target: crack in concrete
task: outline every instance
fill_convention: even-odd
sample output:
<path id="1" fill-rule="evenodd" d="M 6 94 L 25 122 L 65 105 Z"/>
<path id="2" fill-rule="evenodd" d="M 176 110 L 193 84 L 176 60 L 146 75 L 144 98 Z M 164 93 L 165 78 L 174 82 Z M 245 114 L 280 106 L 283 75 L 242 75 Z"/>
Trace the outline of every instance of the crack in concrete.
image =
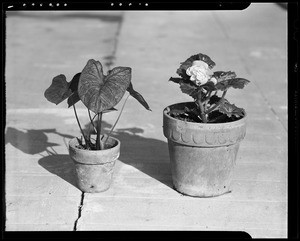
<path id="1" fill-rule="evenodd" d="M 115 62 L 117 49 L 119 37 L 121 30 L 124 16 L 124 12 L 122 12 L 120 16 L 118 24 L 117 29 L 115 36 L 113 40 L 113 48 L 112 53 L 111 55 L 106 57 L 106 58 L 108 61 L 109 62 L 105 63 L 106 66 L 109 70 L 111 67 Z"/>
<path id="2" fill-rule="evenodd" d="M 264 101 L 268 107 L 272 112 L 275 116 L 275 117 L 280 123 L 284 130 L 287 131 L 287 129 L 283 121 L 279 116 L 273 107 L 268 100 L 268 98 L 267 98 L 257 82 L 252 82 L 256 87 L 262 96 L 264 100 Z M 246 61 L 239 53 L 239 57 L 247 73 L 247 74 L 251 75 L 251 72 L 247 65 Z"/>
<path id="3" fill-rule="evenodd" d="M 84 196 L 84 192 L 82 192 L 81 196 L 80 205 L 78 207 L 78 216 L 74 223 L 74 226 L 73 231 L 77 231 L 77 226 L 78 222 L 81 217 L 82 207 L 83 209 Z"/>
<path id="4" fill-rule="evenodd" d="M 283 121 L 279 116 L 273 107 L 270 103 L 265 95 L 261 89 L 258 83 L 253 82 L 256 87 L 259 91 L 263 98 L 265 103 L 275 116 L 275 117 L 280 123 L 284 130 L 287 131 L 287 129 Z M 230 36 L 227 32 L 227 31 L 226 27 L 215 13 L 212 14 L 212 15 L 215 20 L 220 27 L 223 33 L 226 38 L 232 40 Z M 251 75 L 251 73 L 250 69 L 249 69 L 246 61 L 239 51 L 238 55 L 241 61 L 242 62 L 247 74 Z M 232 44 L 232 41 L 231 42 Z"/>

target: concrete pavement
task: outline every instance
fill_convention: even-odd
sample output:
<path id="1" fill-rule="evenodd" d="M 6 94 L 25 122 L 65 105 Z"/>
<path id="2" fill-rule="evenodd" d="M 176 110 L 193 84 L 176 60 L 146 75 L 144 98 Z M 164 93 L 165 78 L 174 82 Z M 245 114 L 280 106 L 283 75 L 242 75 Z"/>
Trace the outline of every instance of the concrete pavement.
<path id="1" fill-rule="evenodd" d="M 287 40 L 287 12 L 275 4 L 251 4 L 248 9 L 241 11 L 189 11 L 167 12 L 163 11 L 95 12 L 69 16 L 65 13 L 16 13 L 7 17 L 7 55 L 6 74 L 7 112 L 5 144 L 6 160 L 6 230 L 45 230 L 49 231 L 64 230 L 239 230 L 247 231 L 254 238 L 287 237 Z M 176 70 L 180 62 L 198 52 L 207 53 L 216 63 L 214 70 L 235 71 L 238 76 L 249 79 L 251 83 L 242 90 L 230 90 L 227 97 L 235 104 L 246 109 L 248 116 L 247 134 L 239 149 L 233 183 L 233 192 L 216 198 L 202 199 L 183 196 L 172 188 L 167 142 L 162 132 L 162 111 L 167 105 L 192 99 L 182 93 L 176 84 L 168 82 L 169 77 L 176 76 Z M 72 109 L 66 107 L 66 103 L 55 106 L 44 98 L 43 94 L 54 76 L 63 72 L 69 79 L 83 68 L 89 58 L 97 59 L 109 66 L 130 66 L 133 70 L 132 82 L 136 90 L 143 94 L 153 111 L 149 113 L 133 99 L 129 98 L 114 135 L 121 140 L 121 155 L 117 163 L 112 186 L 108 191 L 97 194 L 82 193 L 76 187 L 73 177 L 73 167 L 67 151 L 68 139 L 80 135 Z M 105 129 L 109 129 L 119 113 L 115 112 L 104 115 Z M 82 124 L 88 123 L 87 112 L 81 103 L 77 105 Z M 122 100 L 117 109 L 123 104 Z"/>

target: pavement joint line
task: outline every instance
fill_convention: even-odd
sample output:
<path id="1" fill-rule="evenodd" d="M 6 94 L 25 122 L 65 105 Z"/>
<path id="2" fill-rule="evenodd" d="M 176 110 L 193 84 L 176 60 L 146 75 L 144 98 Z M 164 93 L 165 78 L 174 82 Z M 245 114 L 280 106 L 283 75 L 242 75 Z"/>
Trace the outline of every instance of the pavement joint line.
<path id="1" fill-rule="evenodd" d="M 119 20 L 116 33 L 114 37 L 114 41 L 113 41 L 114 43 L 111 56 L 112 56 L 111 62 L 110 62 L 105 66 L 107 66 L 109 70 L 112 65 L 113 65 L 116 58 L 117 49 L 119 40 L 120 32 L 121 34 L 122 25 L 124 17 L 124 12 L 121 12 L 120 22 Z"/>
<path id="2" fill-rule="evenodd" d="M 230 39 L 229 35 L 227 34 L 226 29 L 224 25 L 220 20 L 216 13 L 213 11 L 212 13 L 213 17 L 217 23 L 220 27 L 222 31 L 226 38 L 226 39 Z"/>
<path id="3" fill-rule="evenodd" d="M 129 199 L 137 199 L 158 200 L 158 199 L 165 200 L 175 200 L 185 202 L 185 201 L 206 202 L 216 202 L 216 203 L 220 202 L 224 203 L 225 202 L 233 203 L 231 202 L 245 202 L 245 203 L 249 202 L 249 199 L 240 199 L 242 200 L 234 199 L 224 199 L 227 197 L 221 197 L 217 196 L 208 198 L 196 197 L 195 197 L 179 194 L 180 196 L 172 198 L 168 197 L 157 197 L 133 196 L 119 195 L 118 197 Z M 251 202 L 264 203 L 285 203 L 288 201 L 272 200 L 251 200 Z M 106 196 L 88 196 L 89 200 L 100 199 L 111 199 L 116 197 L 112 195 L 108 195 Z M 227 194 L 230 195 L 230 194 L 231 193 Z M 216 199 L 219 198 L 221 199 Z"/>
<path id="4" fill-rule="evenodd" d="M 77 226 L 78 222 L 81 217 L 82 207 L 83 209 L 84 196 L 84 192 L 82 192 L 81 197 L 80 204 L 78 208 L 78 216 L 74 223 L 74 226 L 73 231 L 77 231 Z"/>
<path id="5" fill-rule="evenodd" d="M 264 101 L 275 116 L 276 120 L 280 122 L 281 125 L 287 133 L 287 129 L 282 121 L 279 117 L 278 115 L 262 91 L 262 89 L 257 87 L 259 87 L 259 85 L 258 84 L 254 82 L 254 84 L 261 94 L 264 100 Z M 213 12 L 213 17 L 216 21 L 220 27 L 223 33 L 227 39 L 230 39 L 229 35 L 227 33 L 226 28 L 218 18 L 218 16 L 214 13 Z M 238 53 L 238 54 L 245 69 L 248 74 L 251 75 L 251 71 L 250 71 L 246 62 L 244 58 Z"/>
<path id="6" fill-rule="evenodd" d="M 285 126 L 283 122 L 282 124 L 282 122 L 278 115 L 272 106 L 269 102 L 267 98 L 264 94 L 262 90 L 262 88 L 259 88 L 259 84 L 255 82 L 253 82 L 253 83 L 261 94 L 264 101 L 268 107 L 274 115 L 276 119 L 281 125 L 286 132 L 287 132 L 287 128 Z M 244 60 L 241 57 L 242 61 Z"/>
<path id="7" fill-rule="evenodd" d="M 230 226 L 224 228 L 224 226 L 210 226 L 212 225 L 207 226 L 189 225 L 163 225 L 161 224 L 158 226 L 163 227 L 180 227 L 203 228 L 208 229 L 216 228 L 219 230 L 227 230 L 232 225 L 228 225 Z M 145 224 L 141 225 L 137 224 L 126 224 L 126 226 L 146 227 L 156 227 L 159 225 L 153 224 Z M 97 225 L 101 224 L 113 226 L 119 226 L 122 224 L 109 223 L 99 222 L 95 223 L 89 222 L 86 224 L 91 225 Z M 248 224 L 252 224 L 256 222 L 230 222 L 234 224 L 236 223 L 241 224 L 239 223 Z M 246 228 L 247 230 L 251 229 L 254 230 L 258 229 L 265 230 L 266 228 Z M 286 230 L 284 229 L 269 229 L 267 228 L 267 230 Z M 259 223 L 262 225 L 269 225 L 269 223 Z M 275 223 L 273 224 L 281 225 L 281 223 Z M 175 215 L 173 216 L 177 216 L 179 215 Z M 239 229 L 243 229 L 245 228 L 241 228 Z"/>

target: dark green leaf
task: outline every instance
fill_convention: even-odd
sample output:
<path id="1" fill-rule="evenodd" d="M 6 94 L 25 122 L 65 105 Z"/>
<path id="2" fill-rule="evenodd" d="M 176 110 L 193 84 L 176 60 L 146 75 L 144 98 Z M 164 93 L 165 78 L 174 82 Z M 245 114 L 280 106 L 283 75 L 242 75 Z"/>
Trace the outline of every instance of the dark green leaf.
<path id="1" fill-rule="evenodd" d="M 79 79 L 78 88 L 78 94 L 80 98 L 87 108 L 95 113 L 99 113 L 105 110 L 109 109 L 113 107 L 121 100 L 125 93 L 130 83 L 131 79 L 131 68 L 127 67 L 116 67 L 111 70 L 107 76 L 103 76 L 103 71 L 101 63 L 92 59 L 90 59 L 87 64 L 82 71 Z"/>
<path id="2" fill-rule="evenodd" d="M 234 88 L 243 89 L 245 85 L 249 83 L 250 81 L 246 79 L 240 78 L 237 78 L 229 80 L 229 86 Z"/>
<path id="3" fill-rule="evenodd" d="M 169 81 L 171 81 L 175 83 L 179 83 L 178 84 L 182 81 L 184 80 L 181 78 L 176 78 L 170 77 Z"/>
<path id="4" fill-rule="evenodd" d="M 80 101 L 80 99 L 78 95 L 78 91 L 76 91 L 68 98 L 67 102 L 68 104 L 68 108 L 70 107 L 79 101 Z"/>
<path id="5" fill-rule="evenodd" d="M 219 90 L 223 91 L 231 87 L 236 88 L 243 89 L 245 85 L 249 83 L 250 81 L 247 80 L 242 78 L 235 78 L 233 79 L 229 79 L 221 81 L 216 84 L 216 88 Z"/>
<path id="6" fill-rule="evenodd" d="M 68 108 L 70 107 L 79 101 L 80 101 L 80 99 L 78 95 L 78 84 L 81 73 L 78 73 L 75 75 L 74 76 L 69 84 L 69 89 L 74 93 L 68 98 L 67 102 L 68 104 Z"/>
<path id="7" fill-rule="evenodd" d="M 52 83 L 49 88 L 46 89 L 44 93 L 45 98 L 49 101 L 56 104 L 56 105 L 60 103 L 67 98 L 72 94 L 72 91 L 73 90 L 69 89 L 69 84 L 66 80 L 66 79 L 65 75 L 61 74 L 53 78 Z"/>
<path id="8" fill-rule="evenodd" d="M 214 77 L 219 81 L 217 82 L 225 80 L 230 79 L 236 78 L 236 76 L 235 72 L 230 71 L 226 72 L 222 71 L 217 71 L 213 73 L 213 77 Z"/>
<path id="9" fill-rule="evenodd" d="M 212 95 L 214 96 L 211 96 L 208 102 L 210 105 L 215 104 L 222 99 L 218 96 L 216 95 Z"/>
<path id="10" fill-rule="evenodd" d="M 210 57 L 204 54 L 199 53 L 198 56 L 199 60 L 201 60 L 206 63 L 207 63 L 210 69 L 211 69 L 216 65 L 214 61 L 212 61 Z"/>
<path id="11" fill-rule="evenodd" d="M 189 83 L 185 82 L 182 81 L 180 84 L 180 88 L 182 92 L 189 95 L 194 98 L 196 98 L 197 92 L 198 92 L 198 88 L 195 86 Z"/>
<path id="12" fill-rule="evenodd" d="M 219 108 L 219 112 L 220 112 L 227 115 L 229 117 L 233 116 L 232 115 L 236 117 L 240 117 L 244 116 L 245 112 L 243 108 L 240 108 L 236 106 L 233 104 L 231 104 L 227 101 L 222 101 L 220 104 Z"/>
<path id="13" fill-rule="evenodd" d="M 78 90 L 78 84 L 81 73 L 77 73 L 72 79 L 69 85 L 69 90 L 70 88 L 72 92 L 74 92 Z"/>
<path id="14" fill-rule="evenodd" d="M 127 89 L 127 90 L 133 98 L 134 97 L 137 101 L 138 99 L 139 103 L 143 105 L 146 109 L 151 111 L 151 110 L 148 104 L 145 100 L 142 95 L 133 89 L 133 86 L 131 82 L 130 83 Z"/>
<path id="15" fill-rule="evenodd" d="M 201 87 L 208 91 L 212 91 L 216 90 L 215 84 L 213 82 L 209 81 L 207 82 L 203 85 Z"/>

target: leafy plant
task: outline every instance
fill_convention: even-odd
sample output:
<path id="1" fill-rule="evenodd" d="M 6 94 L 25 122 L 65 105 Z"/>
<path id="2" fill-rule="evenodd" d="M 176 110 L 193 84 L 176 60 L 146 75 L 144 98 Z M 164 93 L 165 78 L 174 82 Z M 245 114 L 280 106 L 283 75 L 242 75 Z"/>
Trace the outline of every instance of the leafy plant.
<path id="1" fill-rule="evenodd" d="M 249 83 L 249 80 L 242 78 L 237 78 L 235 72 L 227 71 L 220 71 L 212 72 L 211 69 L 215 66 L 215 62 L 211 60 L 209 56 L 200 53 L 190 57 L 182 63 L 177 70 L 178 77 L 172 77 L 168 80 L 179 84 L 179 85 L 182 92 L 189 95 L 194 99 L 195 105 L 193 106 L 187 106 L 182 110 L 171 110 L 169 114 L 174 117 L 181 119 L 197 122 L 208 123 L 213 123 L 236 120 L 244 116 L 245 112 L 243 108 L 240 108 L 229 102 L 225 97 L 226 93 L 229 88 L 243 89 L 245 85 Z M 217 95 L 222 92 L 221 96 Z"/>
<path id="2" fill-rule="evenodd" d="M 57 105 L 67 99 L 68 107 L 74 106 L 73 107 L 76 119 L 82 135 L 81 139 L 77 138 L 81 147 L 90 150 L 102 150 L 106 148 L 106 142 L 111 134 L 120 117 L 127 100 L 130 95 L 133 97 L 147 109 L 151 111 L 149 106 L 141 94 L 134 90 L 131 81 L 131 68 L 127 67 L 116 67 L 108 71 L 107 75 L 104 75 L 102 66 L 100 62 L 90 59 L 80 73 L 75 74 L 71 81 L 67 82 L 65 75 L 61 74 L 54 77 L 51 84 L 44 93 L 45 98 L 49 101 Z M 129 93 L 123 105 L 117 120 L 108 134 L 101 135 L 101 130 L 102 114 L 112 111 L 116 111 L 115 107 L 121 100 L 127 90 Z M 87 108 L 90 121 L 96 133 L 96 142 L 92 141 L 90 133 L 84 133 L 81 127 L 76 110 L 75 105 L 80 100 Z M 97 124 L 95 127 L 94 120 L 97 116 Z M 83 144 L 82 137 L 85 139 Z M 92 117 L 91 112 L 95 115 Z"/>

